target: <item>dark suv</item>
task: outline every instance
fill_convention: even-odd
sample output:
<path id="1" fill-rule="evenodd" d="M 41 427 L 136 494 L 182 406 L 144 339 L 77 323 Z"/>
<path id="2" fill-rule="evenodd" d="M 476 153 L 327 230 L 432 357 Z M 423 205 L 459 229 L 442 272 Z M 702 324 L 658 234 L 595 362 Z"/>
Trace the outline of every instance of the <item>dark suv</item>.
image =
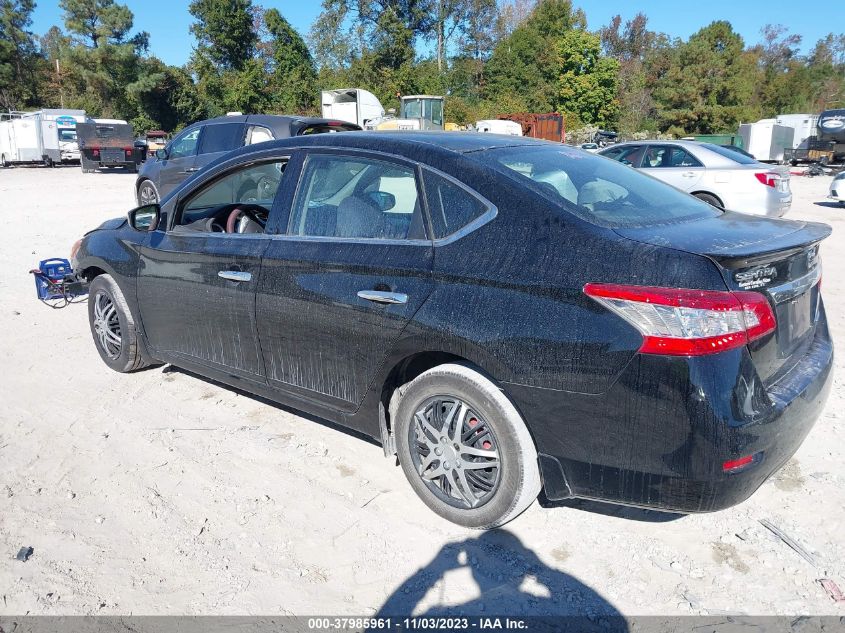
<path id="1" fill-rule="evenodd" d="M 230 115 L 193 123 L 169 142 L 166 148 L 156 151 L 154 158 L 146 162 L 140 170 L 136 183 L 136 197 L 139 204 L 157 203 L 187 178 L 227 152 L 248 145 L 285 138 L 317 133 L 361 130 L 359 126 L 346 122 L 319 118 L 267 115 Z"/>

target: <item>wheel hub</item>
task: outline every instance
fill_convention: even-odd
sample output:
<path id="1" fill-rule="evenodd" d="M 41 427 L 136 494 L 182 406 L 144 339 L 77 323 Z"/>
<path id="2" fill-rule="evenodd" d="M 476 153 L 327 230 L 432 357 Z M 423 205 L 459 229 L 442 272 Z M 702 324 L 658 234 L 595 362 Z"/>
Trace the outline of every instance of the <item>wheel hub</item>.
<path id="1" fill-rule="evenodd" d="M 484 419 L 474 412 L 469 404 L 452 397 L 430 398 L 416 413 L 411 430 L 412 457 L 419 475 L 427 487 L 437 496 L 451 505 L 463 508 L 475 508 L 489 501 L 497 490 L 500 477 L 500 460 L 498 444 L 492 429 Z"/>

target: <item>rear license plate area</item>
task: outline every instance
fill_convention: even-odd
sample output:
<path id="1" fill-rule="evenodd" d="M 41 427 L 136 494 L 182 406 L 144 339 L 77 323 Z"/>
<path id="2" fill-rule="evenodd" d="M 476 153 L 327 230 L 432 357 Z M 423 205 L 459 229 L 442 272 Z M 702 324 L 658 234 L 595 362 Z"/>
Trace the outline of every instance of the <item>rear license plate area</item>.
<path id="1" fill-rule="evenodd" d="M 782 358 L 790 355 L 806 339 L 813 329 L 815 322 L 815 299 L 816 289 L 812 288 L 801 295 L 777 305 L 777 314 L 779 351 Z"/>
<path id="2" fill-rule="evenodd" d="M 124 161 L 124 154 L 123 150 L 119 149 L 107 149 L 102 151 L 102 162 L 109 163 L 116 163 Z"/>

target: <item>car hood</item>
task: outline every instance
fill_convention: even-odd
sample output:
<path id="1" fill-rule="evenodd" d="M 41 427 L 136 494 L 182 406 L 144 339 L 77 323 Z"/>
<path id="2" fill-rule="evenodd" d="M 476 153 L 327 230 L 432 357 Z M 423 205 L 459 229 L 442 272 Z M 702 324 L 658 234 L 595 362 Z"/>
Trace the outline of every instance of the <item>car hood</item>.
<path id="1" fill-rule="evenodd" d="M 118 229 L 125 225 L 127 221 L 127 217 L 118 217 L 107 220 L 97 227 L 85 233 L 86 236 L 96 231 L 105 230 L 113 230 Z"/>
<path id="2" fill-rule="evenodd" d="M 615 228 L 617 234 L 632 240 L 709 256 L 717 259 L 751 257 L 804 245 L 824 239 L 831 233 L 831 227 L 820 223 L 774 219 L 729 212 L 717 216 L 693 221 L 674 224 L 634 228 Z"/>

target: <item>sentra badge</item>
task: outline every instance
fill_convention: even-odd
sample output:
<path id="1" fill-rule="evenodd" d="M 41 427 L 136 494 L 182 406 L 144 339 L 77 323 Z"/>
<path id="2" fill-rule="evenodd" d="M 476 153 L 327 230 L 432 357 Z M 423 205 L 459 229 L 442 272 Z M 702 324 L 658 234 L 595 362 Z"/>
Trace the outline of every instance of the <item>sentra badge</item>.
<path id="1" fill-rule="evenodd" d="M 736 273 L 734 277 L 741 288 L 755 288 L 767 285 L 777 277 L 777 269 L 773 266 L 764 266 Z"/>

